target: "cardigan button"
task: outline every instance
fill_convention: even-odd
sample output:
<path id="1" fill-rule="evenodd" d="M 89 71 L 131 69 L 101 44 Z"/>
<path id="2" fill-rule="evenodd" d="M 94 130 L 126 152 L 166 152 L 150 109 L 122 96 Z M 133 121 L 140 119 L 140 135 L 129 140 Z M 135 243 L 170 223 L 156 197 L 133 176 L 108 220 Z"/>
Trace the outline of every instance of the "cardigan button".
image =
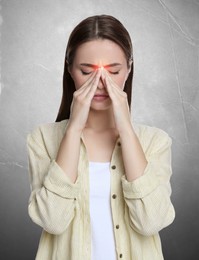
<path id="1" fill-rule="evenodd" d="M 110 168 L 115 169 L 116 169 L 116 166 L 114 165 Z"/>
<path id="2" fill-rule="evenodd" d="M 116 229 L 119 229 L 119 225 L 116 225 Z"/>
<path id="3" fill-rule="evenodd" d="M 124 256 L 121 254 L 118 256 L 121 258 Z"/>
<path id="4" fill-rule="evenodd" d="M 121 146 L 121 144 L 122 143 L 118 142 L 118 146 Z"/>
<path id="5" fill-rule="evenodd" d="M 114 199 L 116 199 L 117 195 L 115 194 L 113 194 L 112 197 Z"/>

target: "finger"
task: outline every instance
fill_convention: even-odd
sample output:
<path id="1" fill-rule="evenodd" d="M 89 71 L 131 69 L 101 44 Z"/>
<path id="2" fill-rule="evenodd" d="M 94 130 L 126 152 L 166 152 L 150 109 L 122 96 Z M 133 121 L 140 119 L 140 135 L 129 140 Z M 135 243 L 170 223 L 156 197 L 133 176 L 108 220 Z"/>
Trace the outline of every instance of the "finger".
<path id="1" fill-rule="evenodd" d="M 91 93 L 92 94 L 94 90 L 94 94 L 95 92 L 95 91 L 98 85 L 99 79 L 99 75 L 97 72 L 95 76 L 92 81 L 91 83 L 90 81 L 90 83 L 85 89 L 83 93 L 81 93 L 85 96 L 84 97 L 91 95 L 88 93 Z"/>
<path id="2" fill-rule="evenodd" d="M 109 80 L 112 85 L 113 83 L 113 86 L 117 87 L 119 90 L 120 88 L 115 82 L 108 72 L 105 70 L 104 69 L 104 74 L 105 74 L 108 80 L 108 82 Z"/>
<path id="3" fill-rule="evenodd" d="M 104 84 L 105 86 L 105 80 L 106 74 L 104 73 L 106 73 L 104 68 L 102 66 L 101 69 L 101 77 L 102 81 Z"/>
<path id="4" fill-rule="evenodd" d="M 109 79 L 108 79 L 106 74 L 104 73 L 103 77 L 104 75 L 104 83 L 105 85 L 110 98 L 111 98 L 112 101 L 114 98 L 114 94 L 112 86 L 112 84 Z"/>
<path id="5" fill-rule="evenodd" d="M 98 86 L 101 75 L 101 69 L 98 69 L 97 72 L 96 76 L 90 89 L 89 90 L 88 94 L 87 92 L 87 97 L 91 99 L 92 99 L 96 91 L 97 87 Z"/>
<path id="6" fill-rule="evenodd" d="M 86 95 L 88 92 L 90 88 L 93 84 L 95 82 L 95 78 L 97 73 L 96 70 L 92 75 L 82 86 L 81 88 L 76 91 L 77 93 L 77 95 L 81 95 L 82 94 Z"/>
<path id="7" fill-rule="evenodd" d="M 119 94 L 123 96 L 127 95 L 126 94 L 123 89 L 116 84 L 114 80 L 110 77 L 108 73 L 106 71 L 106 76 L 107 80 L 112 87 L 112 90 Z"/>
<path id="8" fill-rule="evenodd" d="M 102 69 L 103 77 L 103 81 L 106 87 L 108 87 L 113 86 L 114 82 L 113 81 L 105 69 Z"/>
<path id="9" fill-rule="evenodd" d="M 105 70 L 103 70 L 104 82 L 107 87 L 111 86 L 113 88 L 115 84 L 115 83 L 109 75 L 107 71 Z"/>
<path id="10" fill-rule="evenodd" d="M 95 77 L 97 72 L 95 70 L 91 75 L 86 81 L 87 82 L 83 82 L 85 83 L 79 88 L 77 92 L 81 93 L 82 91 L 83 90 L 89 86 L 93 81 Z"/>

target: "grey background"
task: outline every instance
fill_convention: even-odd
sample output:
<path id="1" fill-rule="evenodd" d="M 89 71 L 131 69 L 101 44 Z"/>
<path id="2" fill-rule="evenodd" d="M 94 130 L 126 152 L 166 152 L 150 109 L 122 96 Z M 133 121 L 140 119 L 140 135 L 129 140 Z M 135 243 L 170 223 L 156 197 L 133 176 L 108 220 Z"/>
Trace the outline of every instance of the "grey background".
<path id="1" fill-rule="evenodd" d="M 173 140 L 172 152 L 173 152 L 172 200 L 176 210 L 176 218 L 173 224 L 161 232 L 165 260 L 192 260 L 199 259 L 197 251 L 199 244 L 199 196 L 198 192 L 199 180 L 199 122 L 198 118 L 199 98 L 199 0 L 132 0 L 118 1 L 104 0 L 100 1 L 62 0 L 8 0 L 1 2 L 1 76 L 0 99 L 0 252 L 0 259 L 34 259 L 41 231 L 29 218 L 27 211 L 28 201 L 30 190 L 27 163 L 26 136 L 37 125 L 55 121 L 60 102 L 62 89 L 62 78 L 65 49 L 69 34 L 75 25 L 88 16 L 98 14 L 110 14 L 120 19 L 129 31 L 134 45 L 135 73 L 133 85 L 133 102 L 132 115 L 135 121 L 162 128 L 169 133 Z"/>

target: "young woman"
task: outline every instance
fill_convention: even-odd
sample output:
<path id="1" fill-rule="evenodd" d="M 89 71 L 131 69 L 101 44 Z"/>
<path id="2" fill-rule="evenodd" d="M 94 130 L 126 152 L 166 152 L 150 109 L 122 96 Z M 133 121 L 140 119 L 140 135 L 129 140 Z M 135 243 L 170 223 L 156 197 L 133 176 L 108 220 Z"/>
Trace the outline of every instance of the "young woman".
<path id="1" fill-rule="evenodd" d="M 43 228 L 36 259 L 43 260 L 114 260 L 118 259 L 133 260 L 163 260 L 159 231 L 173 222 L 175 213 L 170 199 L 171 191 L 170 183 L 171 169 L 171 139 L 164 131 L 154 127 L 136 124 L 131 118 L 130 110 L 131 104 L 131 92 L 133 71 L 132 45 L 128 32 L 120 22 L 112 16 L 101 15 L 87 18 L 80 23 L 71 33 L 66 51 L 65 66 L 63 80 L 63 95 L 56 123 L 41 125 L 28 135 L 27 141 L 29 156 L 29 165 L 31 185 L 32 190 L 29 202 L 29 214 L 33 221 Z"/>

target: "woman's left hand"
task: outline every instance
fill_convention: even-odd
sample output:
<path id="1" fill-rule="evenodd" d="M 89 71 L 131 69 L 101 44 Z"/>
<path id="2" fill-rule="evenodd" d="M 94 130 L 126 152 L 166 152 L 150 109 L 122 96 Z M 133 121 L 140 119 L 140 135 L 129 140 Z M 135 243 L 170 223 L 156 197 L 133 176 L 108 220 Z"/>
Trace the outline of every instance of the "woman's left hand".
<path id="1" fill-rule="evenodd" d="M 125 132 L 124 131 L 128 128 L 126 127 L 131 127 L 131 117 L 127 98 L 127 94 L 115 83 L 106 70 L 102 68 L 102 78 L 110 98 L 112 102 L 113 113 L 114 115 L 116 127 L 119 133 Z"/>

